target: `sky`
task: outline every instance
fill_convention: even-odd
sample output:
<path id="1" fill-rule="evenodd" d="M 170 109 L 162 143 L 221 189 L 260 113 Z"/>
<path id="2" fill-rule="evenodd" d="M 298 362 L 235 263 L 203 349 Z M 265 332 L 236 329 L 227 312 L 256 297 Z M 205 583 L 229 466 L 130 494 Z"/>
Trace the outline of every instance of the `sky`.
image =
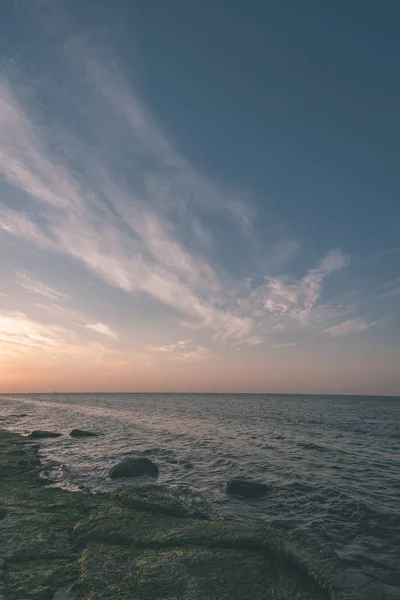
<path id="1" fill-rule="evenodd" d="M 7 0 L 0 6 L 0 392 L 104 391 L 253 392 L 400 395 L 400 171 L 399 167 L 400 41 L 398 34 L 400 6 L 396 0 L 353 2 L 210 0 L 191 2 L 184 0 L 113 0 Z"/>

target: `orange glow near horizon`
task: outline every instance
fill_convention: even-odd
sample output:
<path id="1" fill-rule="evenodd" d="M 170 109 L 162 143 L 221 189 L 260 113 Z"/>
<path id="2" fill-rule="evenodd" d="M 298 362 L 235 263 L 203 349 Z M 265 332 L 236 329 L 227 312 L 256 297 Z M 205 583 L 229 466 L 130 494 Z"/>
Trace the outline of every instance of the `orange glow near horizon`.
<path id="1" fill-rule="evenodd" d="M 147 356 L 137 356 L 123 362 L 107 355 L 94 359 L 65 355 L 50 359 L 45 356 L 37 356 L 33 354 L 20 356 L 2 356 L 0 363 L 0 393 L 51 393 L 55 390 L 61 393 L 96 392 L 133 392 L 278 393 L 306 393 L 392 395 L 397 395 L 397 380 L 390 374 L 394 372 L 388 364 L 384 381 L 377 381 L 373 375 L 369 377 L 364 365 L 353 368 L 345 359 L 333 369 L 327 361 L 314 362 L 311 357 L 291 355 L 289 365 L 287 356 L 269 357 L 267 367 L 263 360 L 254 358 L 241 362 L 238 357 L 232 358 L 215 357 L 199 362 L 170 360 L 158 357 L 151 359 Z M 309 368 L 312 363 L 316 368 Z"/>

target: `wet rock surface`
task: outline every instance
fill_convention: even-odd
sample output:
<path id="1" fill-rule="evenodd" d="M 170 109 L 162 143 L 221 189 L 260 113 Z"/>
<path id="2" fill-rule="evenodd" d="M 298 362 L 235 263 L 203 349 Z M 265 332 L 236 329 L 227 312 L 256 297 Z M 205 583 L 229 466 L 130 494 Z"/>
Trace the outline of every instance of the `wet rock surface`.
<path id="1" fill-rule="evenodd" d="M 158 476 L 158 466 L 152 461 L 145 457 L 141 457 L 137 458 L 129 458 L 122 461 L 118 464 L 112 467 L 109 472 L 109 476 L 113 479 L 127 477 L 138 477 L 146 475 L 156 477 Z"/>
<path id="2" fill-rule="evenodd" d="M 70 432 L 70 436 L 73 437 L 97 437 L 98 435 L 97 433 L 89 431 L 77 429 L 75 429 Z"/>
<path id="3" fill-rule="evenodd" d="M 55 438 L 60 437 L 63 435 L 61 433 L 49 431 L 39 430 L 33 430 L 33 431 L 25 437 L 29 438 L 34 439 Z"/>
<path id="4" fill-rule="evenodd" d="M 237 600 L 245 598 L 256 600 L 322 600 L 334 597 L 302 565 L 294 562 L 290 548 L 277 533 L 262 524 L 224 520 L 211 520 L 206 503 L 186 488 L 170 488 L 154 485 L 120 487 L 112 494 L 92 494 L 68 491 L 41 485 L 38 467 L 31 463 L 38 452 L 26 439 L 15 434 L 0 431 L 0 508 L 5 512 L 0 524 L 0 595 L 10 600 L 212 600 Z M 18 464 L 18 460 L 27 460 L 27 465 Z"/>

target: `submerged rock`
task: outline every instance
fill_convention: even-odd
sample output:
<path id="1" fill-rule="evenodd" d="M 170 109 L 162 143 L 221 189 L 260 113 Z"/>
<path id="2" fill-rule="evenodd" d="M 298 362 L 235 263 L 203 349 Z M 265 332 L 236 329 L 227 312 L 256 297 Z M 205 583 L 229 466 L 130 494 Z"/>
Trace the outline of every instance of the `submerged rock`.
<path id="1" fill-rule="evenodd" d="M 39 430 L 33 430 L 33 431 L 25 437 L 33 439 L 46 438 L 55 438 L 60 437 L 63 435 L 61 433 L 49 431 Z"/>
<path id="2" fill-rule="evenodd" d="M 170 487 L 153 484 L 149 484 L 137 487 L 127 486 L 119 488 L 113 493 L 113 501 L 120 506 L 126 508 L 163 515 L 198 518 L 199 519 L 208 518 L 211 513 L 211 508 L 203 497 L 193 492 L 190 488 L 183 486 Z"/>
<path id="3" fill-rule="evenodd" d="M 158 476 L 159 471 L 157 465 L 149 459 L 144 457 L 140 457 L 138 458 L 134 458 L 126 459 L 121 462 L 110 469 L 109 476 L 113 479 L 125 477 L 136 477 L 145 475 Z"/>
<path id="4" fill-rule="evenodd" d="M 70 436 L 75 437 L 93 437 L 98 436 L 98 434 L 90 431 L 88 431 L 77 429 L 75 429 L 70 432 Z"/>
<path id="5" fill-rule="evenodd" d="M 266 494 L 269 490 L 268 486 L 264 483 L 243 479 L 232 479 L 227 483 L 226 488 L 226 493 L 229 495 L 233 495 L 241 497 L 250 498 L 254 498 L 262 496 Z"/>

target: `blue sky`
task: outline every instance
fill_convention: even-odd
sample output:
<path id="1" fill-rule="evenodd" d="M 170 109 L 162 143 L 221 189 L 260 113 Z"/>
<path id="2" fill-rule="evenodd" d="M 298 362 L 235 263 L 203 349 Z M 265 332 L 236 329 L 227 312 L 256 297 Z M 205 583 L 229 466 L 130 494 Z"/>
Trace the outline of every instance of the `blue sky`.
<path id="1" fill-rule="evenodd" d="M 398 22 L 400 8 L 395 2 L 323 5 L 310 1 L 300 3 L 145 1 L 63 1 L 5 2 L 0 9 L 0 391 L 45 391 L 55 387 L 68 390 L 253 391 L 400 394 L 399 358 L 400 230 L 398 147 L 400 128 L 398 109 L 400 95 Z"/>

